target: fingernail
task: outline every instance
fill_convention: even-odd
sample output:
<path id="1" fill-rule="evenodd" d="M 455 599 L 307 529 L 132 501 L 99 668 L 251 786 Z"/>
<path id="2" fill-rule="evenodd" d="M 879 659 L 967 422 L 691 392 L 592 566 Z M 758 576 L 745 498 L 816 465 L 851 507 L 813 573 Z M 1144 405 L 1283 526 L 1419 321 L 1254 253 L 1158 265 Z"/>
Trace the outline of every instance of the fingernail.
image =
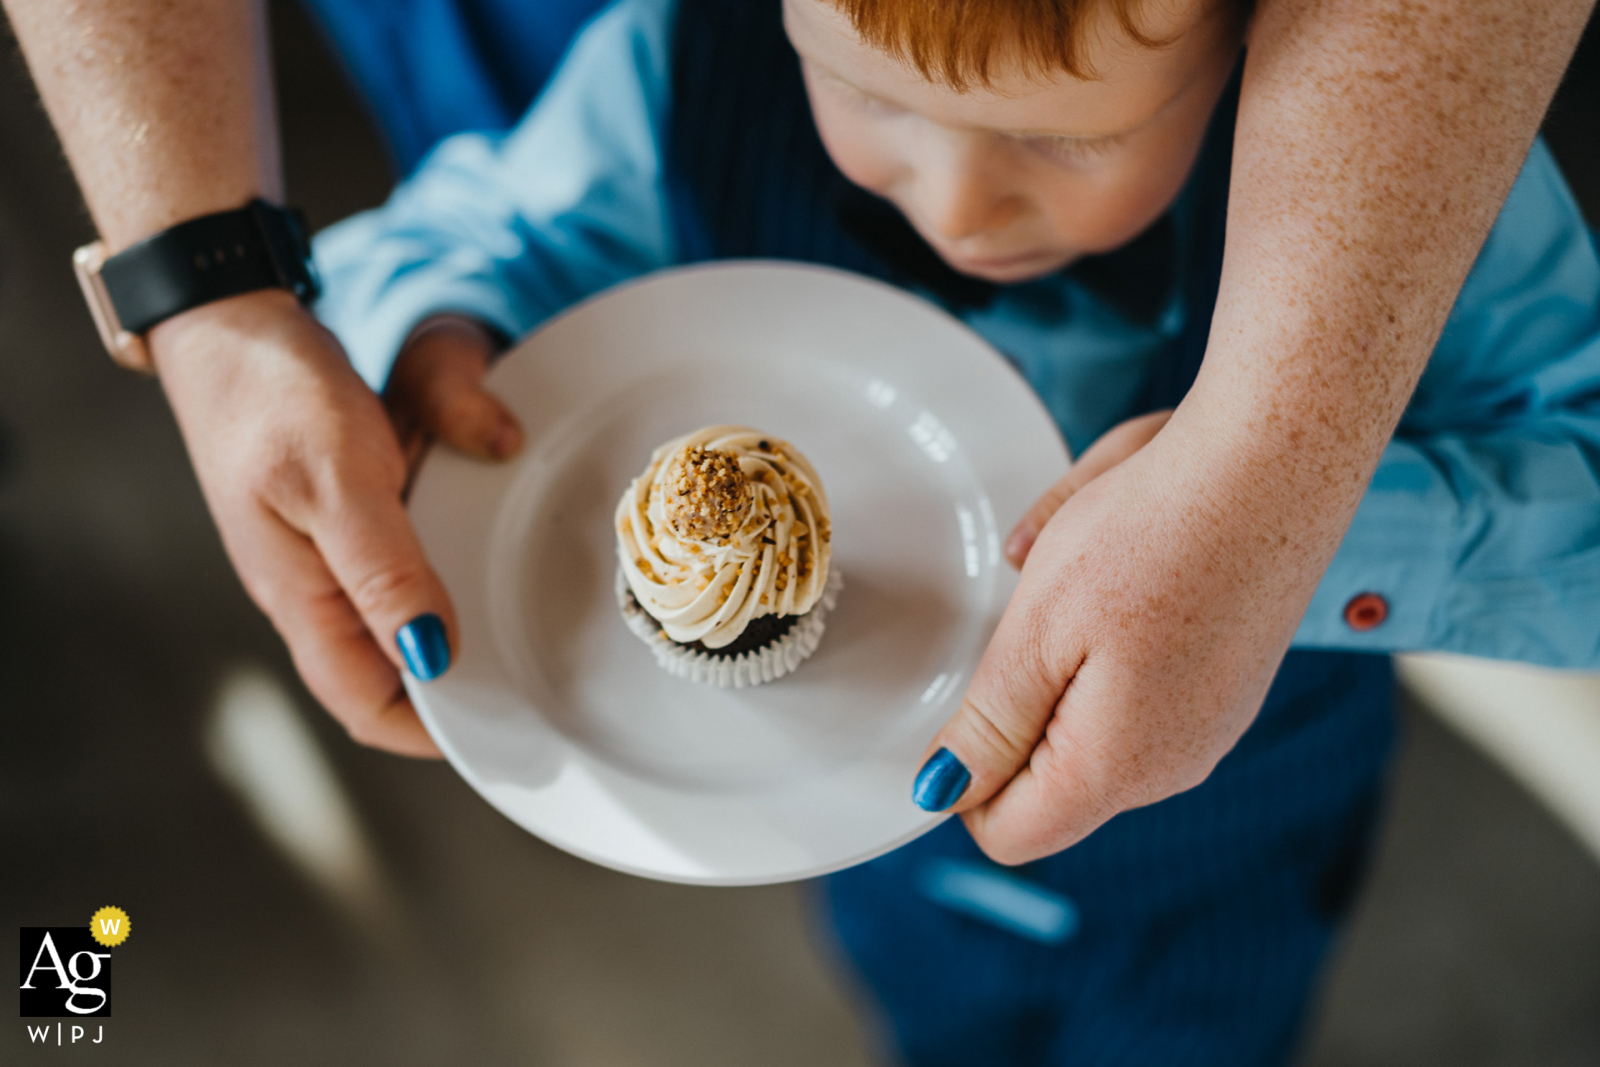
<path id="1" fill-rule="evenodd" d="M 443 623 L 438 614 L 428 613 L 415 617 L 399 630 L 396 636 L 396 643 L 410 673 L 420 681 L 431 681 L 444 673 L 450 665 L 450 651 Z"/>
<path id="2" fill-rule="evenodd" d="M 971 780 L 970 772 L 956 756 L 946 748 L 941 747 L 925 764 L 917 775 L 913 788 L 912 799 L 922 809 L 932 812 L 944 811 L 956 803 L 965 791 Z"/>
<path id="3" fill-rule="evenodd" d="M 1004 553 L 1008 560 L 1019 565 L 1025 558 L 1037 537 L 1037 531 L 1030 526 L 1017 527 L 1004 546 Z"/>

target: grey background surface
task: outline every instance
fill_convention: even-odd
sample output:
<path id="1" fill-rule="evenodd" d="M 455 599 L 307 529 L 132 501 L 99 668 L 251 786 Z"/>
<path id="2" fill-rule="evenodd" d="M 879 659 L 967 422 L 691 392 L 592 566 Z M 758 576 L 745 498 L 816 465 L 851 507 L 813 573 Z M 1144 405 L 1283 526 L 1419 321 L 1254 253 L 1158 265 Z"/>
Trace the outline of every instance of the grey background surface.
<path id="1" fill-rule="evenodd" d="M 404 761 L 355 748 L 298 687 L 283 647 L 232 576 L 157 385 L 116 370 L 100 351 L 70 274 L 69 255 L 92 231 L 8 35 L 0 35 L 0 942 L 9 958 L 19 925 L 73 925 L 110 902 L 132 914 L 135 934 L 116 954 L 115 1012 L 100 1047 L 29 1048 L 20 1020 L 0 1040 L 0 1063 L 343 1064 L 848 1065 L 874 1062 L 870 1019 L 814 920 L 808 886 L 713 891 L 656 884 L 601 870 L 545 846 L 498 816 L 445 766 Z M 1356 919 L 1328 977 L 1305 1059 L 1316 1067 L 1600 1066 L 1600 869 L 1517 786 L 1436 722 L 1409 709 L 1386 833 Z M 355 809 L 394 907 L 379 931 L 356 921 L 270 843 L 208 761 L 203 740 L 223 678 L 242 665 L 268 671 L 289 690 Z M 318 226 L 382 199 L 390 177 L 370 126 L 296 7 L 273 7 L 290 188 Z M 1549 123 L 1549 137 L 1595 222 L 1600 219 L 1600 45 L 1593 30 Z"/>

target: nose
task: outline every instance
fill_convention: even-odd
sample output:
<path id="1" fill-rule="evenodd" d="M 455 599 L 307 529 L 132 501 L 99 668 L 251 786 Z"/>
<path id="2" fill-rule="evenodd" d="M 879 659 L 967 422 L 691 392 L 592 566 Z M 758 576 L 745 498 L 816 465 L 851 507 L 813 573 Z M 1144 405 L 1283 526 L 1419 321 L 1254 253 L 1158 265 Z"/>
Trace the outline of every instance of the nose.
<path id="1" fill-rule="evenodd" d="M 944 145 L 941 153 L 924 155 L 925 164 L 917 169 L 913 194 L 914 208 L 924 224 L 952 244 L 1000 229 L 1013 219 L 1018 203 L 987 161 L 982 144 L 975 138 L 963 138 L 956 143 Z"/>

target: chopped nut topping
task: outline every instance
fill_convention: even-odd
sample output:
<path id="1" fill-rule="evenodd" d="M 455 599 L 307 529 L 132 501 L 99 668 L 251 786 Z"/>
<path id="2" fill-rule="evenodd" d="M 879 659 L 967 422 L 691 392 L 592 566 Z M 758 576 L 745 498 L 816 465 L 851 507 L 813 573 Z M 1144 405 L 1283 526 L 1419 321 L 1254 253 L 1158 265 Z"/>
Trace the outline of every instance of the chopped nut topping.
<path id="1" fill-rule="evenodd" d="M 685 539 L 722 544 L 728 543 L 747 519 L 754 503 L 754 494 L 748 478 L 740 468 L 737 458 L 729 453 L 696 445 L 685 449 L 672 459 L 664 479 L 666 519 L 675 534 Z"/>

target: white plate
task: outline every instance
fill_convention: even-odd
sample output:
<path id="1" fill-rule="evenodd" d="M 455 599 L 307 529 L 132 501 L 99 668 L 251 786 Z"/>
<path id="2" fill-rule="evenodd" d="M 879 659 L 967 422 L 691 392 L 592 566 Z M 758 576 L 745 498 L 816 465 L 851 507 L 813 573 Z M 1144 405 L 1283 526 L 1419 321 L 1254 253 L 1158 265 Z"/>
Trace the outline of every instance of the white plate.
<path id="1" fill-rule="evenodd" d="M 952 712 L 1016 582 L 1000 551 L 1005 531 L 1067 466 L 1066 448 L 1045 409 L 1017 373 L 977 335 L 935 307 L 884 284 L 828 268 L 747 261 L 671 270 L 610 290 L 551 321 L 502 359 L 489 379 L 528 431 L 525 452 L 510 464 L 485 464 L 437 449 L 417 478 L 409 510 L 459 613 L 459 659 L 441 680 L 407 687 L 429 730 L 457 770 L 497 809 L 539 837 L 587 859 L 634 874 L 687 883 L 730 885 L 778 882 L 823 874 L 876 856 L 939 823 L 909 800 L 922 749 Z M 709 423 L 746 423 L 791 441 L 815 463 L 833 508 L 834 558 L 847 583 L 819 650 L 791 676 L 755 689 L 720 690 L 663 673 L 621 619 L 614 597 L 613 506 L 658 443 Z"/>

